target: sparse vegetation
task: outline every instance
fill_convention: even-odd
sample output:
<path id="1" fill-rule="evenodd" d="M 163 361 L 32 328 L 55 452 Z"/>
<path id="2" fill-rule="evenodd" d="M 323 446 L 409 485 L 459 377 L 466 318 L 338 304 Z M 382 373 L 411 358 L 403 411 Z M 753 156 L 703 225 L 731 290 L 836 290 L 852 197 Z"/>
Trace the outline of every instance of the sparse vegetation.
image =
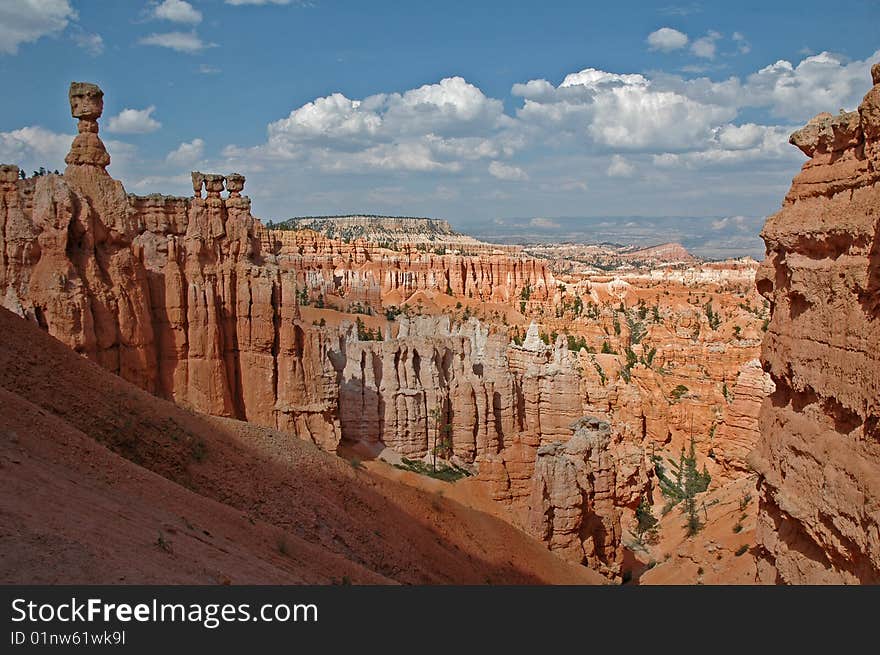
<path id="1" fill-rule="evenodd" d="M 667 513 L 678 504 L 683 503 L 683 513 L 687 515 L 686 526 L 688 536 L 694 536 L 703 526 L 697 511 L 696 495 L 707 490 L 711 479 L 705 465 L 702 471 L 698 471 L 695 444 L 695 439 L 691 437 L 688 452 L 682 447 L 678 461 L 671 458 L 667 459 L 671 467 L 671 476 L 666 474 L 661 456 L 653 456 L 653 460 L 658 479 L 658 484 L 662 494 L 667 498 L 667 504 L 664 508 L 663 513 Z"/>
<path id="2" fill-rule="evenodd" d="M 722 320 L 720 315 L 714 311 L 711 300 L 710 300 L 703 307 L 706 314 L 709 325 L 712 330 L 717 330 L 720 325 Z"/>
<path id="3" fill-rule="evenodd" d="M 447 482 L 452 482 L 471 475 L 466 469 L 457 466 L 453 464 L 447 465 L 441 465 L 435 469 L 430 465 L 420 460 L 414 460 L 402 458 L 402 464 L 395 464 L 395 467 L 403 470 L 407 470 L 418 474 L 423 475 Z"/>
<path id="4" fill-rule="evenodd" d="M 442 457 L 447 457 L 452 454 L 452 447 L 451 434 L 452 426 L 444 420 L 444 413 L 440 407 L 436 406 L 431 410 L 430 415 L 434 422 L 435 427 L 434 434 L 434 441 L 432 449 L 432 472 L 436 474 L 437 470 L 437 459 L 438 453 Z"/>
<path id="5" fill-rule="evenodd" d="M 600 364 L 596 361 L 595 357 L 591 357 L 592 363 L 600 378 L 601 385 L 605 386 L 607 382 L 607 377 L 604 370 Z"/>
<path id="6" fill-rule="evenodd" d="M 201 463 L 207 458 L 207 449 L 204 441 L 200 438 L 195 438 L 192 443 L 191 448 L 191 454 L 193 459 L 197 462 Z"/>
<path id="7" fill-rule="evenodd" d="M 385 312 L 385 316 L 388 321 L 394 321 L 397 317 L 403 313 L 402 309 L 396 306 L 389 306 Z M 460 309 L 460 302 L 459 307 Z"/>
<path id="8" fill-rule="evenodd" d="M 733 391 L 732 393 L 725 382 L 722 388 L 722 394 L 725 399 L 728 403 L 732 403 L 734 399 Z"/>
<path id="9" fill-rule="evenodd" d="M 165 537 L 161 530 L 158 532 L 158 536 L 155 545 L 162 550 L 168 553 L 172 553 L 173 551 L 172 542 Z"/>
<path id="10" fill-rule="evenodd" d="M 670 397 L 672 398 L 673 402 L 677 402 L 687 395 L 689 391 L 688 387 L 682 384 L 678 384 L 670 393 Z"/>
<path id="11" fill-rule="evenodd" d="M 635 345 L 640 343 L 647 334 L 647 329 L 642 321 L 637 319 L 629 313 L 625 313 L 625 317 L 629 333 L 629 337 L 630 345 Z"/>
<path id="12" fill-rule="evenodd" d="M 566 335 L 567 342 L 567 346 L 570 351 L 578 352 L 582 349 L 586 350 L 589 353 L 594 353 L 595 351 L 587 342 L 586 338 L 582 336 L 578 337 L 571 335 Z"/>
<path id="13" fill-rule="evenodd" d="M 359 341 L 382 341 L 383 339 L 381 328 L 374 329 L 367 328 L 363 320 L 359 317 L 356 319 L 357 335 Z"/>
<path id="14" fill-rule="evenodd" d="M 735 556 L 739 557 L 746 553 L 749 549 L 749 546 L 746 544 L 744 544 L 738 548 L 735 552 Z"/>
<path id="15" fill-rule="evenodd" d="M 643 547 L 645 543 L 653 543 L 658 538 L 658 520 L 653 514 L 652 508 L 646 497 L 642 497 L 639 506 L 637 507 L 635 516 L 637 521 L 635 534 L 636 544 Z"/>

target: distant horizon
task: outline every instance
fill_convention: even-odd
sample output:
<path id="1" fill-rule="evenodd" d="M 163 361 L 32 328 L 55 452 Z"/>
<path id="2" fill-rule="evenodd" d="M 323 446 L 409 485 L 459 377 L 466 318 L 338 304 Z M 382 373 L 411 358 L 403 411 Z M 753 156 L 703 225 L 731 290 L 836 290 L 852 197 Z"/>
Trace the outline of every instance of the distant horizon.
<path id="1" fill-rule="evenodd" d="M 743 257 L 764 260 L 765 249 L 759 233 L 766 219 L 764 216 L 607 216 L 553 216 L 534 218 L 518 217 L 475 223 L 442 216 L 423 216 L 356 213 L 294 216 L 280 221 L 266 220 L 273 226 L 299 220 L 320 220 L 361 217 L 365 218 L 446 222 L 458 233 L 501 245 L 541 245 L 550 242 L 564 244 L 604 244 L 644 248 L 671 243 L 679 243 L 695 256 L 709 260 L 733 259 Z M 688 224 L 688 232 L 670 232 L 665 223 Z M 625 229 L 613 229 L 622 221 Z M 593 231 L 589 223 L 594 221 L 598 222 Z M 641 228 L 641 233 L 633 233 L 633 228 Z M 485 229 L 490 224 L 495 230 Z M 692 229 L 704 227 L 703 231 Z"/>

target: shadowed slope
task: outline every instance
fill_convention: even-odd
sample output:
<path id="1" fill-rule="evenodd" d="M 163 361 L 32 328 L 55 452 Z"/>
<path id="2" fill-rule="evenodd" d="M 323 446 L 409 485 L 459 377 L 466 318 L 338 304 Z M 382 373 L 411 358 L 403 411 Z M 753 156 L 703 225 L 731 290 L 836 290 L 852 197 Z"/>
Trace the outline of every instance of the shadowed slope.
<path id="1" fill-rule="evenodd" d="M 140 582 L 327 583 L 345 578 L 357 583 L 583 583 L 603 581 L 596 573 L 564 563 L 527 536 L 502 521 L 435 494 L 428 494 L 358 468 L 290 435 L 236 421 L 194 414 L 150 395 L 79 356 L 26 321 L 0 309 L 0 458 L 3 486 L 0 502 L 0 542 L 4 554 L 0 582 Z"/>

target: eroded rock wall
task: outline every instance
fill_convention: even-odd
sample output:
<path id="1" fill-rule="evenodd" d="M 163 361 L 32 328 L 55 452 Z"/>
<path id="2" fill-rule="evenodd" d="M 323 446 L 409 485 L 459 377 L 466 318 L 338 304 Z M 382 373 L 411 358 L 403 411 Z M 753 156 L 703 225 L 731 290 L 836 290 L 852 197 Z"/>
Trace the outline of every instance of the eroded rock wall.
<path id="1" fill-rule="evenodd" d="M 53 336 L 109 370 L 151 392 L 206 413 L 235 417 L 294 432 L 332 450 L 339 441 L 335 376 L 320 335 L 299 321 L 295 279 L 261 250 L 261 225 L 250 213 L 250 200 L 239 195 L 245 179 L 229 175 L 228 198 L 221 197 L 226 177 L 194 174 L 194 198 L 132 197 L 105 171 L 110 159 L 98 135 L 97 121 L 103 108 L 102 93 L 95 85 L 76 83 L 71 86 L 71 109 L 80 124 L 63 174 L 19 181 L 16 167 L 4 167 L 0 181 L 0 286 L 3 306 L 37 322 Z"/>
<path id="2" fill-rule="evenodd" d="M 623 535 L 622 518 L 624 510 L 634 511 L 649 485 L 645 453 L 641 447 L 613 435 L 610 424 L 593 417 L 584 417 L 570 425 L 573 435 L 565 442 L 555 441 L 538 448 L 529 501 L 528 519 L 531 533 L 548 544 L 550 548 L 571 561 L 585 563 L 611 577 L 619 576 L 623 555 L 621 544 Z"/>
<path id="3" fill-rule="evenodd" d="M 287 267 L 300 271 L 300 281 L 310 298 L 339 296 L 344 310 L 352 301 L 368 305 L 380 312 L 383 298 L 386 304 L 394 304 L 395 295 L 400 303 L 417 291 L 439 292 L 462 298 L 472 298 L 489 302 L 510 303 L 517 301 L 524 295 L 536 301 L 546 301 L 552 297 L 556 282 L 545 261 L 516 253 L 487 251 L 477 254 L 463 254 L 442 246 L 437 252 L 421 250 L 409 245 L 392 250 L 361 238 L 348 243 L 329 238 L 311 230 L 284 231 L 268 230 L 264 237 L 265 250 L 278 254 L 279 260 Z"/>
<path id="4" fill-rule="evenodd" d="M 760 359 L 775 383 L 775 391 L 763 404 L 760 417 L 761 439 L 751 461 L 763 476 L 757 536 L 761 550 L 759 577 L 762 582 L 807 583 L 880 583 L 880 319 L 880 64 L 872 68 L 873 85 L 857 112 L 819 115 L 790 140 L 810 157 L 794 180 L 781 211 L 769 218 L 762 234 L 767 246 L 767 257 L 758 274 L 758 288 L 772 304 L 772 316 Z"/>

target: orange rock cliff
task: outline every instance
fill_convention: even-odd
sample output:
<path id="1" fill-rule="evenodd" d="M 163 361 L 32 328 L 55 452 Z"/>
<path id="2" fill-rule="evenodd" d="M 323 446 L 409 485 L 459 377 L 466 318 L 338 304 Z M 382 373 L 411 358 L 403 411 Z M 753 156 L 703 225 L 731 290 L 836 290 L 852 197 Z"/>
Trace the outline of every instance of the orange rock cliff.
<path id="1" fill-rule="evenodd" d="M 772 316 L 760 358 L 775 382 L 775 392 L 764 401 L 760 415 L 761 439 L 751 461 L 762 477 L 757 536 L 760 544 L 759 577 L 763 583 L 880 583 L 880 318 L 880 63 L 872 67 L 873 86 L 856 112 L 818 115 L 790 138 L 810 159 L 795 178 L 781 210 L 769 218 L 763 232 L 768 254 L 756 280 L 760 292 L 771 302 Z"/>

